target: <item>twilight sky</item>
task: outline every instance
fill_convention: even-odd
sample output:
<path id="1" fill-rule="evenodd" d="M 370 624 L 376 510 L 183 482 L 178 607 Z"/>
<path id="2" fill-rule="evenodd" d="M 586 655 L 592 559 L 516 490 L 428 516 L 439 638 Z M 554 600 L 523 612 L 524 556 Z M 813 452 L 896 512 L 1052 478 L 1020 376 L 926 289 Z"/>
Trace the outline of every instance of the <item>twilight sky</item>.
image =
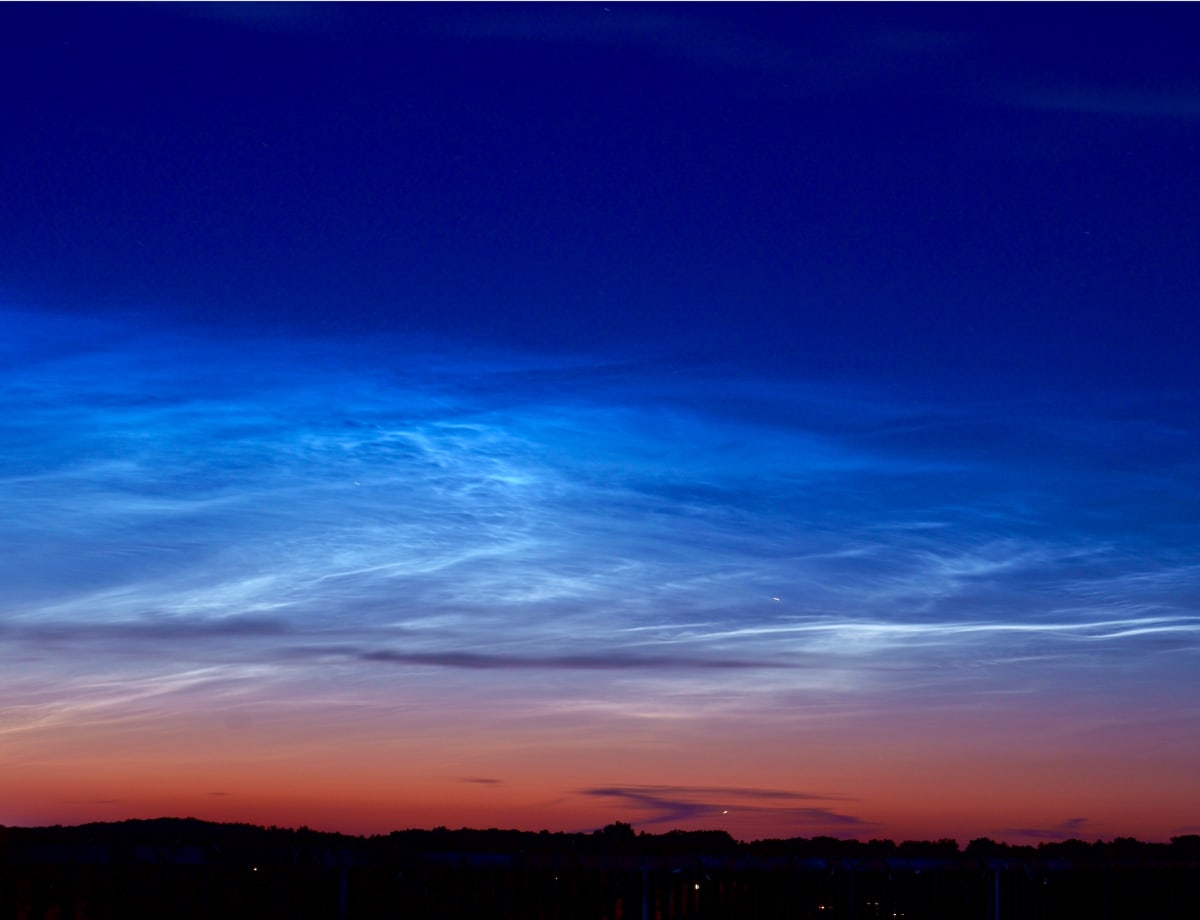
<path id="1" fill-rule="evenodd" d="M 736 836 L 1162 838 L 1200 831 L 1200 321 L 1200 79 L 1192 5 L 4 5 L 0 15 L 0 353 L 0 824 L 72 823 L 170 814 L 372 833 L 438 824 L 580 831 L 622 819 L 643 830 L 724 827 Z"/>

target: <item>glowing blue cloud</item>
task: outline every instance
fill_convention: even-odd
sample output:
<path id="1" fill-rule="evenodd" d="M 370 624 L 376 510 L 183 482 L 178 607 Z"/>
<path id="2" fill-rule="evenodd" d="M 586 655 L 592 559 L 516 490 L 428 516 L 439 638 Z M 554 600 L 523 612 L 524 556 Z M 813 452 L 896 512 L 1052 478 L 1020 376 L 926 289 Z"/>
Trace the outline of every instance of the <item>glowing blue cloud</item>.
<path id="1" fill-rule="evenodd" d="M 764 700 L 803 686 L 841 695 L 989 694 L 1086 684 L 1102 671 L 1113 686 L 1151 694 L 1172 681 L 1194 686 L 1200 638 L 1195 518 L 1197 434 L 1183 423 L 1187 400 L 1165 401 L 1150 413 L 1132 403 L 1067 413 L 1018 395 L 1008 407 L 889 395 L 857 388 L 657 372 L 653 363 L 607 364 L 385 342 L 222 341 L 198 335 L 97 325 L 85 336 L 61 320 L 11 312 L 3 320 L 7 350 L 0 430 L 3 451 L 0 638 L 16 650 L 19 665 L 5 671 L 5 697 L 35 720 L 205 683 L 292 681 L 319 663 L 382 685 L 397 668 L 470 673 L 520 697 L 519 672 L 589 673 L 579 704 L 648 707 L 637 680 Z M 56 674 L 59 698 L 20 688 Z"/>

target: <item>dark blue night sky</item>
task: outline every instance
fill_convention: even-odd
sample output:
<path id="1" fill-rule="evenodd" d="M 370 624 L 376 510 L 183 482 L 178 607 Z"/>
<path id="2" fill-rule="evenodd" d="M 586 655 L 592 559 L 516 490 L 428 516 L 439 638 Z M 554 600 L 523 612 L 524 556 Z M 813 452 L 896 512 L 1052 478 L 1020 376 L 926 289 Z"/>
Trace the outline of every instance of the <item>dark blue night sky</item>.
<path id="1" fill-rule="evenodd" d="M 0 721 L 15 803 L 0 825 L 180 812 L 354 830 L 444 824 L 584 828 L 619 819 L 642 825 L 726 826 L 737 835 L 959 836 L 1136 835 L 1159 839 L 1200 828 L 1194 765 L 1200 757 L 1200 321 L 1200 16 L 1191 4 L 581 4 L 9 4 L 0 9 L 0 553 Z M 360 772 L 354 794 L 338 791 L 349 757 Z M 179 777 L 156 799 L 144 777 Z M 81 777 L 80 752 L 102 766 Z"/>

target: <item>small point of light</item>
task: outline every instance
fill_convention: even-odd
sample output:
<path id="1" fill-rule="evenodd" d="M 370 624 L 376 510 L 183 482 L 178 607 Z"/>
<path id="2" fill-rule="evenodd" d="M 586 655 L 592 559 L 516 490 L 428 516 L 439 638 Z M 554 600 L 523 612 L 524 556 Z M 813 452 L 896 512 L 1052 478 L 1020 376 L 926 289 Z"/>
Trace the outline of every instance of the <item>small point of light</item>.
<path id="1" fill-rule="evenodd" d="M 774 596 L 773 595 L 772 600 L 776 602 L 780 602 L 781 598 L 778 596 Z"/>
<path id="2" fill-rule="evenodd" d="M 727 809 L 722 811 L 723 814 L 728 814 L 728 810 Z"/>
<path id="3" fill-rule="evenodd" d="M 700 889 L 700 885 L 699 883 L 695 883 L 694 886 L 694 890 L 698 890 Z"/>

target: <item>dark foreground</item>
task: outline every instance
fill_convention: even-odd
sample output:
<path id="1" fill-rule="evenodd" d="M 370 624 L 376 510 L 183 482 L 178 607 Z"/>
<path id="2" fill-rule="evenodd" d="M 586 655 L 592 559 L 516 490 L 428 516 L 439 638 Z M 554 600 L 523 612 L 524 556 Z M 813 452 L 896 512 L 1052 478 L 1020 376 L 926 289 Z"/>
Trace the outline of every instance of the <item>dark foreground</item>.
<path id="1" fill-rule="evenodd" d="M 722 832 L 635 835 L 628 825 L 614 825 L 594 834 L 536 834 L 511 831 L 407 831 L 373 838 L 171 819 L 63 828 L 0 828 L 0 918 L 76 918 L 489 918 L 589 920 L 666 920 L 670 918 L 788 918 L 912 918 L 916 920 L 1093 920 L 1195 920 L 1200 917 L 1200 837 L 1177 838 L 1168 846 L 1125 840 L 1093 844 L 1071 841 L 1030 848 L 974 841 L 961 853 L 954 842 L 908 843 L 839 841 L 827 838 L 738 843 Z"/>

